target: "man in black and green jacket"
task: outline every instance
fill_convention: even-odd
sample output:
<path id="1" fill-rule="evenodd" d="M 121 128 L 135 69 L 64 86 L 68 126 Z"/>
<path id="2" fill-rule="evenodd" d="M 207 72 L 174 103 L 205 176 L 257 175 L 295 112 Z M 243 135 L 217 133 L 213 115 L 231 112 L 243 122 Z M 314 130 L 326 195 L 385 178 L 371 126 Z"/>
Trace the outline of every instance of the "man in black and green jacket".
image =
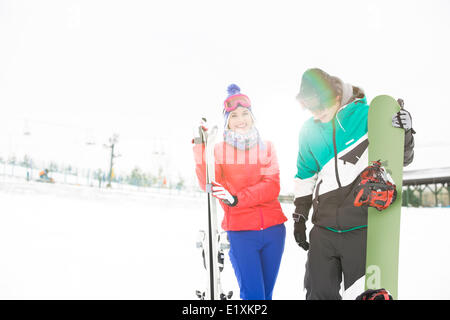
<path id="1" fill-rule="evenodd" d="M 354 189 L 358 183 L 359 174 L 368 166 L 368 128 L 367 121 L 369 105 L 362 89 L 343 82 L 340 78 L 334 77 L 319 69 L 309 69 L 303 74 L 300 91 L 297 97 L 303 107 L 311 111 L 313 116 L 303 124 L 299 137 L 299 149 L 297 163 L 298 171 L 295 178 L 295 190 L 294 237 L 299 246 L 308 251 L 304 285 L 307 291 L 306 299 L 342 299 L 339 292 L 343 274 L 345 290 L 365 275 L 365 268 L 367 229 L 367 208 L 354 206 Z M 405 147 L 404 166 L 410 164 L 413 159 L 414 140 L 410 113 L 403 109 L 399 115 L 393 118 L 393 126 L 405 128 Z M 311 220 L 314 226 L 307 241 L 305 223 L 308 219 L 311 206 L 313 210 Z"/>

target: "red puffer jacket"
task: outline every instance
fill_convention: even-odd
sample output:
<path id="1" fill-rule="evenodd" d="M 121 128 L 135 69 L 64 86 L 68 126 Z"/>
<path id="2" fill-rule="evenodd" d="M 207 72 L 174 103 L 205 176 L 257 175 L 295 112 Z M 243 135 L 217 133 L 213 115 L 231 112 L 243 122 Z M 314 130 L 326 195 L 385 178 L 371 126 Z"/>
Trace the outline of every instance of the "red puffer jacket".
<path id="1" fill-rule="evenodd" d="M 278 198 L 280 187 L 279 169 L 276 154 L 272 143 L 265 141 L 265 147 L 256 146 L 249 150 L 239 150 L 224 142 L 215 145 L 215 180 L 222 185 L 233 195 L 237 196 L 238 202 L 236 206 L 229 206 L 219 201 L 224 211 L 224 218 L 222 222 L 222 229 L 228 231 L 261 230 L 284 222 L 288 220 L 283 213 Z M 204 159 L 204 145 L 194 145 L 194 155 L 196 163 L 196 173 L 201 187 L 205 192 L 206 174 L 206 165 Z"/>

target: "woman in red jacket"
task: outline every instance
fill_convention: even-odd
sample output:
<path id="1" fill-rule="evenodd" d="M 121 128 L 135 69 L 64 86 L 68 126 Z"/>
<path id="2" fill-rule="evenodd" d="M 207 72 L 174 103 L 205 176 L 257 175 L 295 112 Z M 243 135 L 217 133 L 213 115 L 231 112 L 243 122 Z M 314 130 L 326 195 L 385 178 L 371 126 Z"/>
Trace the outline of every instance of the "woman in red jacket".
<path id="1" fill-rule="evenodd" d="M 249 98 L 245 95 L 240 93 L 240 88 L 233 84 L 228 87 L 228 97 L 224 103 L 224 116 L 225 120 L 224 135 L 224 141 L 215 145 L 215 181 L 212 191 L 213 196 L 219 199 L 224 212 L 224 218 L 222 222 L 222 228 L 227 231 L 230 244 L 229 256 L 240 287 L 240 297 L 245 300 L 258 300 L 271 299 L 283 252 L 286 233 L 284 223 L 287 219 L 283 213 L 278 198 L 280 187 L 279 168 L 274 148 L 271 142 L 261 140 L 259 133 L 254 125 L 254 119 Z M 204 191 L 206 178 L 205 174 L 204 149 L 204 144 L 198 144 L 193 147 L 196 163 L 196 171 L 200 186 Z"/>

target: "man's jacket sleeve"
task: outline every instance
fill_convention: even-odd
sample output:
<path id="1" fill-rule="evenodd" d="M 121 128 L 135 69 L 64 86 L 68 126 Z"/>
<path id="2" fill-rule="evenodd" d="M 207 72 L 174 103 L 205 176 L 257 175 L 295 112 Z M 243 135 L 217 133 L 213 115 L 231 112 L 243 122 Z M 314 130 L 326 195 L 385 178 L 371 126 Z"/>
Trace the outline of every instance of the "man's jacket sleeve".
<path id="1" fill-rule="evenodd" d="M 299 149 L 297 161 L 297 173 L 294 182 L 294 198 L 295 212 L 303 214 L 307 219 L 312 203 L 312 197 L 319 171 L 319 165 L 310 149 L 308 144 L 300 133 L 299 142 Z"/>
<path id="2" fill-rule="evenodd" d="M 412 163 L 414 156 L 414 144 L 413 129 L 411 129 L 405 132 L 404 147 L 404 165 L 405 167 Z"/>

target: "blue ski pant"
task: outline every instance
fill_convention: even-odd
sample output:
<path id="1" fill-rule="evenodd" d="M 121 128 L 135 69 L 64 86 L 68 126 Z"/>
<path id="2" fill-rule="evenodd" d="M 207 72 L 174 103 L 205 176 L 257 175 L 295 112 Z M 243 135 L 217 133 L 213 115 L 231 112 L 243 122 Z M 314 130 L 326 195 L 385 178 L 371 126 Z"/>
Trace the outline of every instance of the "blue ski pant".
<path id="1" fill-rule="evenodd" d="M 240 288 L 240 298 L 244 300 L 271 300 L 280 265 L 285 243 L 286 231 L 284 224 L 279 224 L 260 231 L 228 231 L 228 236 L 230 244 L 229 256 Z"/>

